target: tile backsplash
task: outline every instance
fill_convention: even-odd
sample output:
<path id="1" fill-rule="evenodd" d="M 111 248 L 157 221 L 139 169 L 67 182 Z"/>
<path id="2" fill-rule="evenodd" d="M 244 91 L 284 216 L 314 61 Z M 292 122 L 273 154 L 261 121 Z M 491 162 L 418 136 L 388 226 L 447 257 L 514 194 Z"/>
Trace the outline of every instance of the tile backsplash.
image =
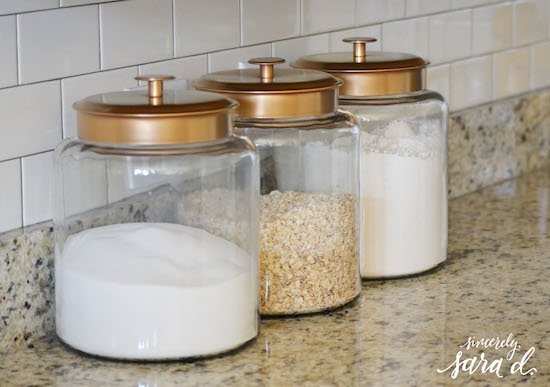
<path id="1" fill-rule="evenodd" d="M 1 0 L 0 5 L 0 160 L 0 232 L 47 220 L 51 217 L 51 151 L 62 138 L 75 136 L 76 118 L 71 106 L 76 101 L 91 94 L 137 86 L 134 76 L 146 73 L 169 73 L 183 79 L 192 79 L 211 71 L 247 66 L 249 57 L 276 55 L 291 61 L 305 54 L 351 49 L 340 41 L 347 35 L 369 35 L 379 39 L 369 49 L 412 52 L 433 62 L 428 71 L 428 86 L 444 95 L 454 111 L 550 86 L 550 0 L 197 0 Z"/>

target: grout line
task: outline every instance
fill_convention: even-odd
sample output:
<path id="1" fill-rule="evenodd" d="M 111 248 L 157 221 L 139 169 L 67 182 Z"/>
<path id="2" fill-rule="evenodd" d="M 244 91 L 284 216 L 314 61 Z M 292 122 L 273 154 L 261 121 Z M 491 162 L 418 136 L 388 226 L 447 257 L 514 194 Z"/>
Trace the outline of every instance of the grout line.
<path id="1" fill-rule="evenodd" d="M 448 95 L 448 99 L 447 103 L 449 112 L 449 114 L 451 110 L 452 98 L 452 64 L 448 64 L 448 88 L 449 90 Z"/>
<path id="2" fill-rule="evenodd" d="M 512 9 L 512 33 L 512 47 L 515 47 L 517 43 L 516 38 L 516 5 L 511 3 L 510 2 Z"/>
<path id="3" fill-rule="evenodd" d="M 176 30 L 175 19 L 176 21 L 175 13 L 176 9 L 175 4 L 175 0 L 172 0 L 172 10 L 171 14 L 172 20 L 172 58 L 176 58 Z"/>
<path id="4" fill-rule="evenodd" d="M 16 52 L 17 74 L 17 85 L 12 86 L 10 87 L 15 87 L 21 84 L 21 63 L 20 36 L 20 26 L 19 15 L 16 15 Z"/>
<path id="5" fill-rule="evenodd" d="M 550 92 L 550 86 L 544 86 L 535 89 L 507 96 L 493 100 L 480 103 L 455 110 L 449 111 L 449 115 L 461 113 L 467 110 L 486 107 L 494 104 L 503 102 L 508 100 L 524 98 L 528 97 L 528 96 L 537 94 L 543 92 Z"/>
<path id="6" fill-rule="evenodd" d="M 97 4 L 98 8 L 97 12 L 98 18 L 97 16 L 98 21 L 98 25 L 99 45 L 99 63 L 100 71 L 104 70 L 103 69 L 103 62 L 102 51 L 103 45 L 102 32 L 101 11 L 101 5 Z"/>
<path id="7" fill-rule="evenodd" d="M 474 32 L 474 14 L 473 10 L 470 10 L 470 37 L 469 52 L 470 56 L 472 55 L 474 50 L 473 51 L 474 36 L 473 38 Z"/>
<path id="8" fill-rule="evenodd" d="M 43 154 L 50 152 L 52 152 L 55 150 L 54 148 L 46 150 L 37 152 L 26 154 L 19 156 L 0 160 L 0 163 L 2 163 L 16 160 L 28 157 L 30 157 Z"/>
<path id="9" fill-rule="evenodd" d="M 535 68 L 534 70 L 535 64 L 535 48 L 530 46 L 528 56 L 529 61 L 528 65 L 529 67 L 528 72 L 529 70 L 529 89 L 532 89 L 534 86 L 534 76 Z"/>
<path id="10" fill-rule="evenodd" d="M 28 14 L 49 11 L 62 10 L 67 9 L 86 6 L 112 3 L 125 1 L 127 0 L 112 0 L 108 1 L 105 1 L 101 3 L 97 3 L 79 4 L 64 6 L 59 5 L 56 7 L 45 8 L 41 9 L 37 9 L 25 11 L 5 13 L 6 14 L 0 14 L 0 17 L 4 16 L 24 14 Z"/>
<path id="11" fill-rule="evenodd" d="M 532 84 L 533 71 L 532 70 L 532 61 L 533 61 L 531 53 L 534 51 L 532 47 L 527 48 L 527 90 L 531 90 Z"/>
<path id="12" fill-rule="evenodd" d="M 60 119 L 61 125 L 61 138 L 64 139 L 65 137 L 65 130 L 64 113 L 63 94 L 63 83 L 61 79 L 59 80 L 60 100 L 60 105 L 61 121 Z"/>
<path id="13" fill-rule="evenodd" d="M 20 56 L 19 49 L 19 29 L 18 24 L 19 26 L 19 19 L 16 14 L 14 18 L 15 20 L 15 45 L 16 53 L 15 57 L 16 63 L 16 80 L 17 86 L 20 82 L 20 69 L 19 67 L 20 61 L 19 54 Z"/>
<path id="14" fill-rule="evenodd" d="M 238 5 L 238 9 L 239 21 L 238 19 L 239 27 L 239 47 L 243 47 L 243 8 L 242 4 L 243 0 L 239 0 Z"/>
<path id="15" fill-rule="evenodd" d="M 432 16 L 428 16 L 430 17 L 427 17 L 426 25 L 427 31 L 427 51 L 428 61 L 431 56 L 432 56 L 431 37 L 431 26 Z"/>
<path id="16" fill-rule="evenodd" d="M 304 36 L 303 33 L 303 12 L 303 0 L 299 0 L 299 22 L 300 26 L 299 33 L 300 36 Z"/>
<path id="17" fill-rule="evenodd" d="M 493 53 L 488 57 L 490 57 L 491 63 L 491 75 L 489 80 L 490 82 L 490 95 L 491 101 L 496 93 L 494 89 L 495 84 L 496 84 L 495 80 L 496 68 L 495 54 Z"/>
<path id="18" fill-rule="evenodd" d="M 23 167 L 22 158 L 19 158 L 20 174 L 20 178 L 19 191 L 21 207 L 20 209 L 21 221 L 21 226 L 23 226 L 25 222 L 24 221 L 24 194 L 23 187 L 24 183 L 23 174 Z"/>

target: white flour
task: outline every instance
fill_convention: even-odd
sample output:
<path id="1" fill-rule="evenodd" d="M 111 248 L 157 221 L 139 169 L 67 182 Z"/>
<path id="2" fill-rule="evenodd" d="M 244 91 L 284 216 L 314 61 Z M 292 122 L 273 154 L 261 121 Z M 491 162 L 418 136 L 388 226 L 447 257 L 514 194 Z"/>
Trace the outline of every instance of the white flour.
<path id="1" fill-rule="evenodd" d="M 395 121 L 373 133 L 362 132 L 361 173 L 362 218 L 361 243 L 361 272 L 363 278 L 387 277 L 417 273 L 435 266 L 445 259 L 447 243 L 447 208 L 440 134 L 433 132 L 415 134 L 405 122 Z"/>
<path id="2" fill-rule="evenodd" d="M 57 333 L 63 341 L 77 349 L 101 356 L 132 359 L 166 359 L 214 354 L 234 348 L 255 337 L 257 333 L 257 296 L 255 264 L 247 253 L 234 244 L 200 229 L 167 223 L 130 223 L 112 225 L 85 230 L 68 238 L 61 258 L 56 263 L 56 317 Z"/>

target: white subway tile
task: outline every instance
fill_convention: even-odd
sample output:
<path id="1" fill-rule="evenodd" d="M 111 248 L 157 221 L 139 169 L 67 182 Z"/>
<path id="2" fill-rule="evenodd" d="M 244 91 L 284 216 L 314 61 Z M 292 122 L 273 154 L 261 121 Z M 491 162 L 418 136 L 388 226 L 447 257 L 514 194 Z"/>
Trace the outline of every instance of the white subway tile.
<path id="1" fill-rule="evenodd" d="M 0 90 L 0 117 L 2 117 L 2 123 L 0 127 L 2 138 L 0 142 L 0 160 L 8 159 L 25 155 L 52 150 L 61 139 L 61 119 L 60 88 L 59 81 L 48 82 L 10 88 Z"/>
<path id="2" fill-rule="evenodd" d="M 451 105 L 451 110 L 458 110 L 490 101 L 492 93 L 492 59 L 490 55 L 487 56 L 472 58 L 457 62 L 451 64 L 451 95 L 450 99 Z"/>
<path id="3" fill-rule="evenodd" d="M 15 85 L 17 84 L 17 58 L 16 35 L 16 25 L 15 16 L 4 16 L 0 18 L 0 88 Z"/>
<path id="4" fill-rule="evenodd" d="M 451 4 L 451 0 L 407 0 L 406 7 L 406 16 L 414 16 L 433 13 L 444 11 L 450 8 Z"/>
<path id="5" fill-rule="evenodd" d="M 40 10 L 50 9 L 58 7 L 58 0 L 0 0 L 0 14 L 7 14 Z"/>
<path id="6" fill-rule="evenodd" d="M 248 64 L 248 60 L 255 57 L 262 57 L 271 56 L 271 44 L 265 44 L 261 45 L 258 45 L 223 51 L 209 54 L 209 70 L 210 72 L 234 69 L 251 68 L 258 67 L 253 65 Z"/>
<path id="7" fill-rule="evenodd" d="M 319 34 L 321 35 L 316 35 L 286 40 L 273 43 L 273 52 L 274 56 L 285 58 L 286 62 L 283 66 L 288 67 L 293 62 L 304 55 L 308 55 L 327 52 L 329 51 L 329 34 Z"/>
<path id="8" fill-rule="evenodd" d="M 239 0 L 174 0 L 175 44 L 175 56 L 184 56 L 220 50 L 239 46 Z"/>
<path id="9" fill-rule="evenodd" d="M 52 200 L 53 166 L 53 152 L 47 152 L 22 158 L 21 162 L 22 172 L 22 192 L 23 214 L 23 225 L 26 226 L 36 223 L 48 220 L 52 218 Z"/>
<path id="10" fill-rule="evenodd" d="M 452 0 L 452 8 L 456 9 L 457 8 L 475 7 L 476 6 L 483 5 L 500 2 L 504 0 Z"/>
<path id="11" fill-rule="evenodd" d="M 0 163 L 0 232 L 2 232 L 21 227 L 22 226 L 21 205 L 21 182 L 20 159 L 8 160 Z"/>
<path id="12" fill-rule="evenodd" d="M 515 25 L 514 32 L 514 41 L 515 45 L 524 45 L 545 39 L 548 37 L 549 13 L 548 8 L 550 4 L 549 0 L 518 0 L 514 5 Z"/>
<path id="13" fill-rule="evenodd" d="M 111 1 L 113 0 L 60 0 L 60 7 L 64 7 L 71 6 L 79 5 L 94 4 Z"/>
<path id="14" fill-rule="evenodd" d="M 172 0 L 158 0 L 154 1 L 144 0 L 131 0 L 127 1 L 100 4 L 101 42 L 101 62 L 102 70 L 173 58 Z"/>
<path id="15" fill-rule="evenodd" d="M 29 13 L 18 15 L 19 83 L 28 83 L 57 78 L 99 70 L 99 42 L 98 9 L 96 5 L 77 7 Z"/>
<path id="16" fill-rule="evenodd" d="M 400 18 L 404 16 L 405 12 L 405 0 L 356 0 L 355 21 L 355 25 L 362 25 L 376 23 Z"/>
<path id="17" fill-rule="evenodd" d="M 181 79 L 189 81 L 193 80 L 207 73 L 208 72 L 207 55 L 202 55 L 176 59 L 149 64 L 139 66 L 139 73 L 143 75 L 146 74 L 166 74 L 174 76 L 177 79 Z"/>
<path id="18" fill-rule="evenodd" d="M 512 46 L 512 29 L 513 11 L 511 3 L 499 4 L 490 6 L 477 8 L 473 10 L 473 38 L 472 48 L 473 54 L 478 54 L 506 49 Z"/>
<path id="19" fill-rule="evenodd" d="M 355 0 L 341 0 L 337 1 L 329 0 L 302 0 L 302 30 L 303 34 L 310 34 L 350 27 L 354 26 Z"/>
<path id="20" fill-rule="evenodd" d="M 449 104 L 450 100 L 450 64 L 444 64 L 437 66 L 429 66 L 427 70 L 427 89 L 435 91 L 442 95 Z"/>
<path id="21" fill-rule="evenodd" d="M 431 16 L 430 19 L 429 59 L 435 64 L 462 58 L 469 56 L 471 51 L 471 33 L 472 27 L 470 10 L 464 10 Z"/>
<path id="22" fill-rule="evenodd" d="M 280 0 L 276 1 L 268 0 L 241 0 L 242 30 L 242 34 L 241 41 L 242 45 L 249 45 L 278 40 L 300 35 L 300 0 Z"/>
<path id="23" fill-rule="evenodd" d="M 126 68 L 101 72 L 75 77 L 68 78 L 61 80 L 62 90 L 63 124 L 64 138 L 76 136 L 76 112 L 71 105 L 76 102 L 88 96 L 100 93 L 116 91 L 137 86 L 137 81 L 134 79 L 137 75 L 137 67 Z"/>
<path id="24" fill-rule="evenodd" d="M 428 17 L 408 19 L 383 24 L 382 29 L 383 40 L 382 45 L 384 51 L 394 51 L 410 53 L 426 58 L 428 57 Z"/>
<path id="25" fill-rule="evenodd" d="M 366 44 L 367 51 L 381 51 L 381 25 L 371 25 L 373 26 L 362 27 L 340 31 L 332 32 L 330 34 L 330 51 L 334 52 L 337 51 L 347 51 L 352 52 L 353 46 L 351 43 L 347 43 L 342 41 L 344 38 L 358 36 L 363 36 L 372 37 L 378 39 L 376 42 Z"/>
<path id="26" fill-rule="evenodd" d="M 502 98 L 527 91 L 529 87 L 529 48 L 522 48 L 498 53 L 494 55 L 493 61 L 494 65 L 493 96 L 494 99 Z"/>
<path id="27" fill-rule="evenodd" d="M 531 46 L 531 88 L 539 88 L 543 87 L 550 86 L 550 42 L 545 42 L 535 45 Z"/>

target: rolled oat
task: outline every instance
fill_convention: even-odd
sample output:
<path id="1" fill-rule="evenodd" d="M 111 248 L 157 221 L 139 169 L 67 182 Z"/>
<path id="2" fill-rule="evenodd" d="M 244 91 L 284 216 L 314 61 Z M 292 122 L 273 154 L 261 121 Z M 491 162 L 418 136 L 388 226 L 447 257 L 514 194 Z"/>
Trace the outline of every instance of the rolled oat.
<path id="1" fill-rule="evenodd" d="M 267 195 L 262 195 L 260 210 L 260 312 L 265 315 L 310 313 L 334 308 L 345 304 L 354 299 L 360 291 L 358 244 L 356 238 L 356 201 L 352 195 L 344 194 L 311 193 L 288 191 L 284 192 L 274 191 Z"/>

